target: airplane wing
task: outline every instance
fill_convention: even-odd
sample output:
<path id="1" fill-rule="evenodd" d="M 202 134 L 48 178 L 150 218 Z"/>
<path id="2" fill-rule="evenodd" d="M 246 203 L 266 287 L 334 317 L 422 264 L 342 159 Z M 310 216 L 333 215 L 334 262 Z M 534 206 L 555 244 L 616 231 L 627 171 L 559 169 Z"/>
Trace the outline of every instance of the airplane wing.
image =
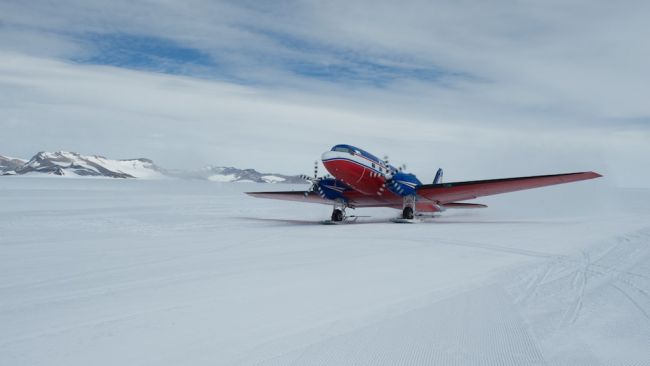
<path id="1" fill-rule="evenodd" d="M 510 178 L 472 181 L 422 185 L 417 188 L 417 194 L 422 197 L 440 204 L 445 204 L 453 202 L 473 199 L 478 197 L 510 192 L 546 186 L 597 178 L 602 176 L 594 172 L 579 172 L 573 173 Z"/>
<path id="2" fill-rule="evenodd" d="M 302 202 L 318 203 L 327 204 L 332 204 L 332 201 L 321 197 L 321 196 L 316 193 L 312 192 L 300 191 L 272 191 L 270 192 L 246 192 L 248 195 L 259 198 L 263 198 L 272 199 L 293 201 Z"/>
<path id="3" fill-rule="evenodd" d="M 565 183 L 601 177 L 599 173 L 591 172 L 574 173 L 525 177 L 433 184 L 419 186 L 416 191 L 419 196 L 448 208 L 476 208 L 485 207 L 484 205 L 460 203 L 456 201 L 470 200 L 478 197 Z M 343 193 L 351 207 L 387 207 L 402 208 L 402 197 L 395 195 L 385 195 L 381 197 L 370 195 L 365 195 L 355 190 L 349 190 Z M 333 201 L 323 198 L 318 193 L 302 191 L 272 191 L 268 192 L 246 192 L 253 197 L 301 202 L 327 204 L 331 205 Z"/>
<path id="4" fill-rule="evenodd" d="M 314 192 L 298 191 L 272 191 L 268 192 L 247 192 L 245 193 L 253 197 L 301 202 L 327 204 L 332 205 L 334 201 L 322 197 L 318 194 Z M 343 193 L 344 198 L 348 201 L 349 207 L 355 208 L 374 207 L 392 207 L 395 205 L 401 205 L 401 197 L 397 196 L 382 198 L 372 195 L 366 195 L 360 192 L 353 190 L 348 190 Z"/>

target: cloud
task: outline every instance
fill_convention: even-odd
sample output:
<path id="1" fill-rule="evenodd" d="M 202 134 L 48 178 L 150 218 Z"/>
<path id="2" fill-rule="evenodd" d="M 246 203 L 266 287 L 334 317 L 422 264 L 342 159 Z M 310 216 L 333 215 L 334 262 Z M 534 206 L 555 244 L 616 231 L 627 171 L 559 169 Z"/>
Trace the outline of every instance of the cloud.
<path id="1" fill-rule="evenodd" d="M 5 1 L 0 4 L 0 109 L 0 129 L 7 134 L 0 153 L 24 156 L 40 149 L 69 149 L 120 157 L 146 155 L 168 166 L 211 163 L 250 166 L 290 173 L 309 169 L 310 161 L 334 143 L 352 143 L 408 163 L 416 173 L 426 174 L 444 164 L 449 179 L 590 169 L 606 170 L 617 184 L 647 185 L 648 174 L 631 166 L 642 166 L 650 151 L 650 105 L 646 100 L 650 76 L 645 70 L 650 59 L 645 15 L 650 5 L 644 2 L 627 2 L 625 6 L 602 1 L 552 1 L 541 3 L 497 1 L 479 3 L 462 1 L 410 2 L 328 1 L 233 2 L 195 1 L 98 2 L 66 1 L 54 3 Z"/>

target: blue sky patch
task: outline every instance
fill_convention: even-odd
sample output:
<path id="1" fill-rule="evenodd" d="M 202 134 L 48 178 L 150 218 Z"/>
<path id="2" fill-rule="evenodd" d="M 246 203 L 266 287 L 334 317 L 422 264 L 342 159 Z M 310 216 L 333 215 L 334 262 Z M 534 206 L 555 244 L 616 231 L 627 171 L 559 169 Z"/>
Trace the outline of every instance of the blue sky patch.
<path id="1" fill-rule="evenodd" d="M 337 47 L 276 32 L 251 28 L 244 29 L 276 44 L 281 52 L 273 53 L 262 53 L 253 48 L 247 48 L 244 44 L 241 50 L 214 50 L 210 53 L 184 45 L 171 39 L 122 33 L 90 33 L 77 38 L 89 48 L 89 56 L 74 59 L 75 62 L 104 65 L 214 79 L 226 80 L 242 84 L 255 84 L 260 80 L 250 80 L 251 76 L 244 69 L 254 67 L 261 69 L 272 68 L 297 75 L 301 77 L 342 84 L 372 85 L 378 88 L 399 80 L 415 80 L 440 84 L 449 83 L 449 79 L 466 78 L 470 76 L 433 66 L 421 67 L 418 63 L 389 56 L 365 55 L 354 50 Z M 224 53 L 220 60 L 212 55 Z M 240 57 L 229 58 L 237 53 Z M 238 64 L 245 59 L 245 65 Z"/>
<path id="2" fill-rule="evenodd" d="M 95 33 L 82 36 L 81 42 L 89 44 L 91 50 L 90 57 L 78 58 L 73 61 L 84 63 L 106 65 L 176 74 L 192 74 L 210 71 L 214 72 L 218 67 L 217 62 L 208 54 L 198 49 L 180 45 L 174 41 L 162 38 L 129 34 L 100 34 Z"/>

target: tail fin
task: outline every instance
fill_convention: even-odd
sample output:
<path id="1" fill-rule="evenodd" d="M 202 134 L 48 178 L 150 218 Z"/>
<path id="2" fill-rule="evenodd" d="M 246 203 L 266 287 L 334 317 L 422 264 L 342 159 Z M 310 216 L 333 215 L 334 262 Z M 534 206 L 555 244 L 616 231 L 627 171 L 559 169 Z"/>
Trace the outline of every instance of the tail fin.
<path id="1" fill-rule="evenodd" d="M 442 182 L 443 173 L 443 169 L 441 168 L 439 168 L 436 173 L 435 177 L 433 181 L 433 184 L 438 184 Z"/>

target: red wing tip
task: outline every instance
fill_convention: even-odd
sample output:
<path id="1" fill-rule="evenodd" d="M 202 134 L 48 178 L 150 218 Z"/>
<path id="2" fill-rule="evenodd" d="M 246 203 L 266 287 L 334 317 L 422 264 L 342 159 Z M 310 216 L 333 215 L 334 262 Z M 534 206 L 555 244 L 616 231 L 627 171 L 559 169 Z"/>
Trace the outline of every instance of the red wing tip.
<path id="1" fill-rule="evenodd" d="M 584 173 L 590 177 L 588 178 L 598 178 L 604 176 L 596 172 L 592 171 L 589 172 Z"/>

